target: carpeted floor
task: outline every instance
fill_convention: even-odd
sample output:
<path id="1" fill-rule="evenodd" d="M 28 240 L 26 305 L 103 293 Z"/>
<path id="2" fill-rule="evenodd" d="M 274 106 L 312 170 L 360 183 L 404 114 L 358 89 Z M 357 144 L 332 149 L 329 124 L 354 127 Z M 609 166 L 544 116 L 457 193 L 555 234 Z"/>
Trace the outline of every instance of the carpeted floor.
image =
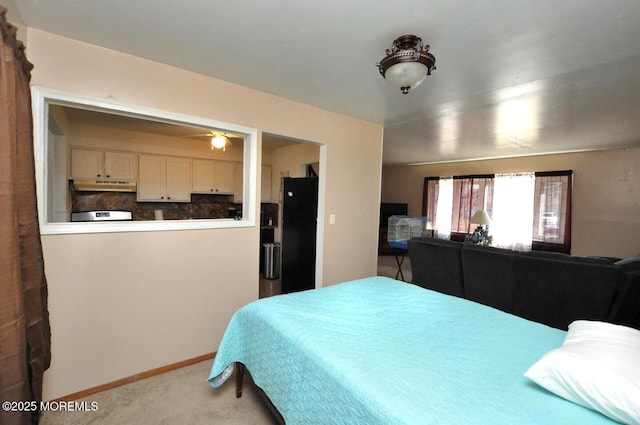
<path id="1" fill-rule="evenodd" d="M 91 411 L 43 412 L 40 425 L 130 424 L 179 425 L 219 424 L 224 425 L 273 425 L 275 421 L 255 391 L 252 382 L 245 382 L 243 389 L 243 396 L 236 400 L 234 378 L 229 379 L 221 388 L 213 389 L 207 381 L 212 363 L 212 359 L 200 363 L 92 395 L 78 401 L 84 401 L 97 403 L 97 410 Z"/>

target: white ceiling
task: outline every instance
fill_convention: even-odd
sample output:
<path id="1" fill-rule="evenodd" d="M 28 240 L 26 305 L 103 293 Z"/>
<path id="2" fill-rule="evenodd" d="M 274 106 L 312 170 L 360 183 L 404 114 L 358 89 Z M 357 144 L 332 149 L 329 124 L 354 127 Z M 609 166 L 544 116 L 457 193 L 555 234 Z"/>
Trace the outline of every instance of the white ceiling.
<path id="1" fill-rule="evenodd" d="M 384 162 L 388 164 L 418 163 L 634 146 L 640 146 L 640 0 L 394 0 L 327 0 L 315 2 L 295 0 L 175 0 L 14 0 L 28 26 L 179 67 L 384 126 Z M 437 70 L 420 86 L 405 96 L 383 79 L 375 66 L 394 39 L 406 33 L 421 36 L 436 57 Z"/>

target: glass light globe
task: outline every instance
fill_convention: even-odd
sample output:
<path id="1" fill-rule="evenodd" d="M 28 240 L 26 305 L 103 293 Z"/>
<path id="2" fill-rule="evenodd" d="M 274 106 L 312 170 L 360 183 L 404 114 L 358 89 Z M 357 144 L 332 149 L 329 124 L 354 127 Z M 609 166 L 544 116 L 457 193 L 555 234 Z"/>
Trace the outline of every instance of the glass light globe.
<path id="1" fill-rule="evenodd" d="M 394 65 L 386 70 L 384 77 L 394 85 L 405 93 L 410 89 L 416 87 L 426 79 L 428 68 L 420 62 L 403 62 Z"/>
<path id="2" fill-rule="evenodd" d="M 211 149 L 223 149 L 225 148 L 228 141 L 228 140 L 225 136 L 221 135 L 216 135 L 211 138 Z"/>

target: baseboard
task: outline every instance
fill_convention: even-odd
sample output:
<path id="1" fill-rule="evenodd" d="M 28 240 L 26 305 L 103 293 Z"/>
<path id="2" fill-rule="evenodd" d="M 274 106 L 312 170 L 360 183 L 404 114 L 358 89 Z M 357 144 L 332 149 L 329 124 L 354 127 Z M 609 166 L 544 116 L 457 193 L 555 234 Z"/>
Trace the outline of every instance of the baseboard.
<path id="1" fill-rule="evenodd" d="M 72 401 L 127 384 L 142 380 L 154 376 L 184 367 L 215 358 L 216 352 L 213 352 L 190 359 L 164 366 L 127 377 L 111 382 L 70 394 L 51 401 Z"/>

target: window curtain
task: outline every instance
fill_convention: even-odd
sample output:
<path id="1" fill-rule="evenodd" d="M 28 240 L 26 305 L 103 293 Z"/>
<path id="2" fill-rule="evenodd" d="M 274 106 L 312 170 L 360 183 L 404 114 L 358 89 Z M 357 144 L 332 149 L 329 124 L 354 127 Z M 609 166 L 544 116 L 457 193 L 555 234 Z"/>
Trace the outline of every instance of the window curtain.
<path id="1" fill-rule="evenodd" d="M 522 251 L 531 250 L 533 233 L 532 229 L 534 201 L 535 173 L 518 173 L 516 174 L 496 174 L 494 179 L 493 210 L 492 222 L 489 228 L 489 234 L 493 239 L 493 246 Z"/>
<path id="2" fill-rule="evenodd" d="M 444 177 L 439 180 L 437 195 L 437 201 L 435 209 L 435 220 L 433 220 L 434 232 L 434 237 L 442 239 L 450 239 L 452 227 L 452 217 L 451 213 L 453 205 L 454 196 L 453 187 L 453 177 Z"/>
<path id="3" fill-rule="evenodd" d="M 0 48 L 0 290 L 0 401 L 35 401 L 39 405 L 42 395 L 43 374 L 50 364 L 50 331 L 47 307 L 47 290 L 37 216 L 32 131 L 31 101 L 29 83 L 32 66 L 26 59 L 23 45 L 16 38 L 16 29 L 6 21 L 6 9 L 0 6 L 0 30 L 2 37 Z M 25 424 L 37 424 L 40 412 L 7 412 L 3 408 L 0 412 L 0 423 L 4 425 Z"/>
<path id="4" fill-rule="evenodd" d="M 438 201 L 439 181 L 440 177 L 426 177 L 424 181 L 423 196 L 422 215 L 428 219 L 426 229 L 431 230 L 435 229 L 436 215 L 436 206 Z"/>
<path id="5" fill-rule="evenodd" d="M 474 230 L 470 221 L 474 213 L 479 210 L 485 210 L 491 218 L 492 213 L 493 199 L 493 175 L 480 175 L 476 176 L 453 177 L 453 201 L 451 231 L 464 236 Z"/>

